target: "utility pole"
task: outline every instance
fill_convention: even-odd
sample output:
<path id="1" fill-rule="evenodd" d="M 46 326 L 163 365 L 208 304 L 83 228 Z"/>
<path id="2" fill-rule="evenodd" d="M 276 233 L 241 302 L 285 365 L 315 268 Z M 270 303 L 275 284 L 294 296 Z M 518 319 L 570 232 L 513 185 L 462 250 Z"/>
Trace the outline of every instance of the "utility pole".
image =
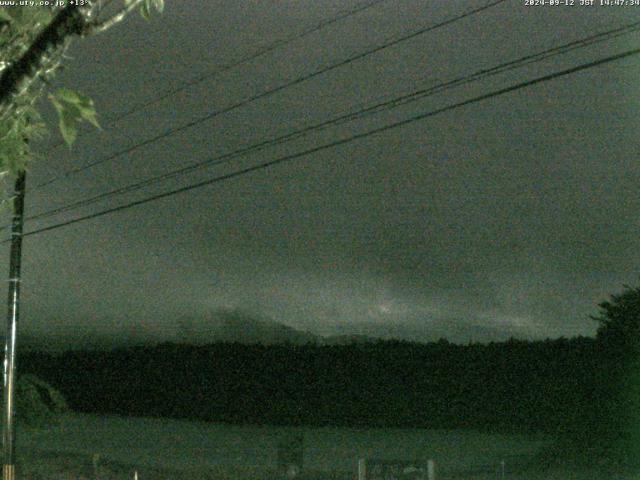
<path id="1" fill-rule="evenodd" d="M 8 296 L 8 309 L 5 345 L 3 407 L 3 452 L 4 456 L 3 471 L 3 480 L 15 480 L 15 435 L 14 422 L 15 400 L 15 371 L 16 349 L 17 326 L 19 318 L 19 300 L 21 276 L 21 253 L 24 211 L 24 203 L 26 179 L 26 174 L 23 169 L 17 176 L 14 189 L 13 212 L 11 238 Z"/>

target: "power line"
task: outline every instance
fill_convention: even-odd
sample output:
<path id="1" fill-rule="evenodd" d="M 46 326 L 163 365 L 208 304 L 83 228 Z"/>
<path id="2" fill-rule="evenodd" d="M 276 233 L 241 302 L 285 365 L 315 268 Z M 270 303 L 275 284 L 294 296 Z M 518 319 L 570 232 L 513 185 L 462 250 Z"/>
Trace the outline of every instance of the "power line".
<path id="1" fill-rule="evenodd" d="M 495 0 L 489 3 L 430 26 L 422 28 L 411 33 L 400 37 L 368 50 L 358 53 L 336 63 L 318 69 L 313 72 L 303 75 L 276 87 L 245 99 L 222 109 L 211 112 L 181 126 L 167 129 L 161 133 L 94 162 L 69 170 L 62 175 L 37 185 L 35 189 L 43 187 L 74 174 L 104 163 L 148 145 L 174 134 L 185 130 L 218 116 L 245 106 L 258 100 L 263 99 L 323 74 L 342 67 L 376 53 L 426 33 L 430 32 L 486 10 L 506 1 L 507 0 Z"/>
<path id="2" fill-rule="evenodd" d="M 173 95 L 181 92 L 193 86 L 239 66 L 257 59 L 280 48 L 321 30 L 333 24 L 371 8 L 388 0 L 375 0 L 368 3 L 338 14 L 338 15 L 320 22 L 314 26 L 305 30 L 300 33 L 281 40 L 276 41 L 264 48 L 254 53 L 244 57 L 213 72 L 206 73 L 187 82 L 176 88 L 169 90 L 157 97 L 130 109 L 114 118 L 111 122 L 116 122 L 140 110 L 144 109 Z"/>
<path id="3" fill-rule="evenodd" d="M 429 88 L 420 90 L 383 103 L 362 111 L 367 114 L 372 113 L 375 107 L 376 111 L 385 110 L 406 104 L 453 87 L 463 85 L 477 80 L 523 67 L 552 57 L 619 37 L 640 30 L 640 20 L 623 26 L 599 33 L 533 54 L 528 55 L 487 69 L 483 69 L 471 75 L 452 80 Z M 358 118 L 361 113 L 357 113 Z"/>
<path id="4" fill-rule="evenodd" d="M 263 48 L 251 54 L 245 56 L 232 63 L 225 65 L 218 69 L 203 74 L 185 82 L 174 88 L 166 90 L 165 92 L 146 101 L 138 104 L 108 120 L 110 126 L 139 111 L 147 108 L 166 99 L 171 96 L 182 92 L 208 79 L 210 79 L 228 71 L 257 59 L 269 53 L 319 31 L 333 24 L 369 9 L 388 0 L 374 0 L 350 10 L 344 11 L 333 17 L 321 21 L 315 25 L 287 38 L 275 41 Z M 50 151 L 64 144 L 62 141 L 50 148 Z"/>
<path id="5" fill-rule="evenodd" d="M 122 205 L 28 232 L 23 236 L 29 236 L 49 231 L 130 208 L 220 182 L 305 156 L 332 148 L 407 125 L 436 115 L 479 102 L 540 83 L 549 81 L 635 55 L 640 54 L 640 47 L 624 52 L 526 81 L 444 107 L 426 112 L 380 127 L 336 141 L 255 165 L 166 192 Z M 3 244 L 10 240 L 4 240 Z"/>
<path id="6" fill-rule="evenodd" d="M 640 22 L 635 22 L 630 24 L 599 33 L 552 48 L 512 60 L 490 68 L 482 69 L 471 74 L 442 83 L 369 106 L 351 113 L 343 114 L 272 139 L 267 140 L 169 172 L 153 177 L 88 198 L 28 217 L 27 220 L 33 220 L 47 218 L 67 211 L 86 206 L 111 197 L 131 192 L 199 169 L 227 163 L 236 158 L 252 153 L 305 136 L 310 133 L 330 126 L 334 126 L 358 119 L 409 103 L 446 90 L 519 68 L 548 58 L 614 38 L 640 29 Z"/>

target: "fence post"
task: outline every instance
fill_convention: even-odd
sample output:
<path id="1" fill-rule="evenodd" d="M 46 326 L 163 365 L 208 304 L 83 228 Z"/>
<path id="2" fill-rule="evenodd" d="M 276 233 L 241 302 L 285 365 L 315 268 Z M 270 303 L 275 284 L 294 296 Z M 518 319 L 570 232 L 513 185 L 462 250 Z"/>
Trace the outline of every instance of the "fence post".
<path id="1" fill-rule="evenodd" d="M 366 459 L 364 458 L 359 458 L 358 461 L 358 480 L 366 480 Z"/>
<path id="2" fill-rule="evenodd" d="M 434 480 L 436 479 L 435 468 L 435 464 L 434 460 L 428 460 L 427 465 L 427 474 L 428 480 Z"/>

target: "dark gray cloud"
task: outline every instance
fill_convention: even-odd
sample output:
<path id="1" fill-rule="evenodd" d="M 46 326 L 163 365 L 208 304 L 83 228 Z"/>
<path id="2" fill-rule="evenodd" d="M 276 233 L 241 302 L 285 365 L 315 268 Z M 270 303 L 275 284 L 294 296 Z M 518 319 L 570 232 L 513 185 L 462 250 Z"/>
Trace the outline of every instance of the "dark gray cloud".
<path id="1" fill-rule="evenodd" d="M 424 338 L 446 335 L 457 340 L 592 334 L 596 327 L 587 317 L 601 299 L 638 279 L 638 116 L 640 68 L 636 57 L 448 112 L 433 118 L 196 191 L 28 238 L 25 242 L 24 328 L 90 329 L 102 332 L 142 331 L 159 335 L 175 334 L 175 318 L 230 306 L 268 315 L 287 324 L 321 333 L 351 332 L 393 334 L 402 331 Z M 443 81 L 632 21 L 635 10 L 600 7 L 525 7 L 521 1 L 511 2 L 392 48 L 165 139 L 122 158 L 29 193 L 28 211 L 34 213 L 238 148 L 370 102 Z M 149 22 L 135 19 L 102 37 L 76 42 L 61 82 L 93 96 L 105 118 L 353 6 L 355 2 L 322 1 L 270 2 L 186 1 L 168 2 L 166 14 Z M 146 109 L 101 132 L 88 132 L 71 151 L 60 147 L 33 167 L 30 186 L 209 112 L 406 32 L 482 4 L 478 2 L 390 1 Z M 57 218 L 62 220 L 313 146 L 638 45 L 637 33 L 450 91 L 358 123 L 340 126 L 250 157 Z"/>

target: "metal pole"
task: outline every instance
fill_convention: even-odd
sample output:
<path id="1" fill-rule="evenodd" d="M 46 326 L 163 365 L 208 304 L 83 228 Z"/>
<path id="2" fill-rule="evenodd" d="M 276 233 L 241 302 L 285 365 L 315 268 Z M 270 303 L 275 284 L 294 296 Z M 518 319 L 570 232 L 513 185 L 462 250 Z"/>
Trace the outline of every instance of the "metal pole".
<path id="1" fill-rule="evenodd" d="M 366 480 L 366 460 L 365 458 L 362 458 L 358 459 L 358 480 Z"/>
<path id="2" fill-rule="evenodd" d="M 3 474 L 3 480 L 15 480 L 15 436 L 14 421 L 15 399 L 15 371 L 17 326 L 19 318 L 19 308 L 21 253 L 26 175 L 23 170 L 18 175 L 15 182 L 13 208 L 9 276 L 7 325 L 5 341 L 4 378 L 3 404 L 4 408 L 3 423 L 3 451 L 4 455 Z"/>
<path id="3" fill-rule="evenodd" d="M 435 464 L 434 460 L 428 460 L 427 467 L 427 476 L 428 480 L 435 480 L 436 478 L 436 473 Z"/>

